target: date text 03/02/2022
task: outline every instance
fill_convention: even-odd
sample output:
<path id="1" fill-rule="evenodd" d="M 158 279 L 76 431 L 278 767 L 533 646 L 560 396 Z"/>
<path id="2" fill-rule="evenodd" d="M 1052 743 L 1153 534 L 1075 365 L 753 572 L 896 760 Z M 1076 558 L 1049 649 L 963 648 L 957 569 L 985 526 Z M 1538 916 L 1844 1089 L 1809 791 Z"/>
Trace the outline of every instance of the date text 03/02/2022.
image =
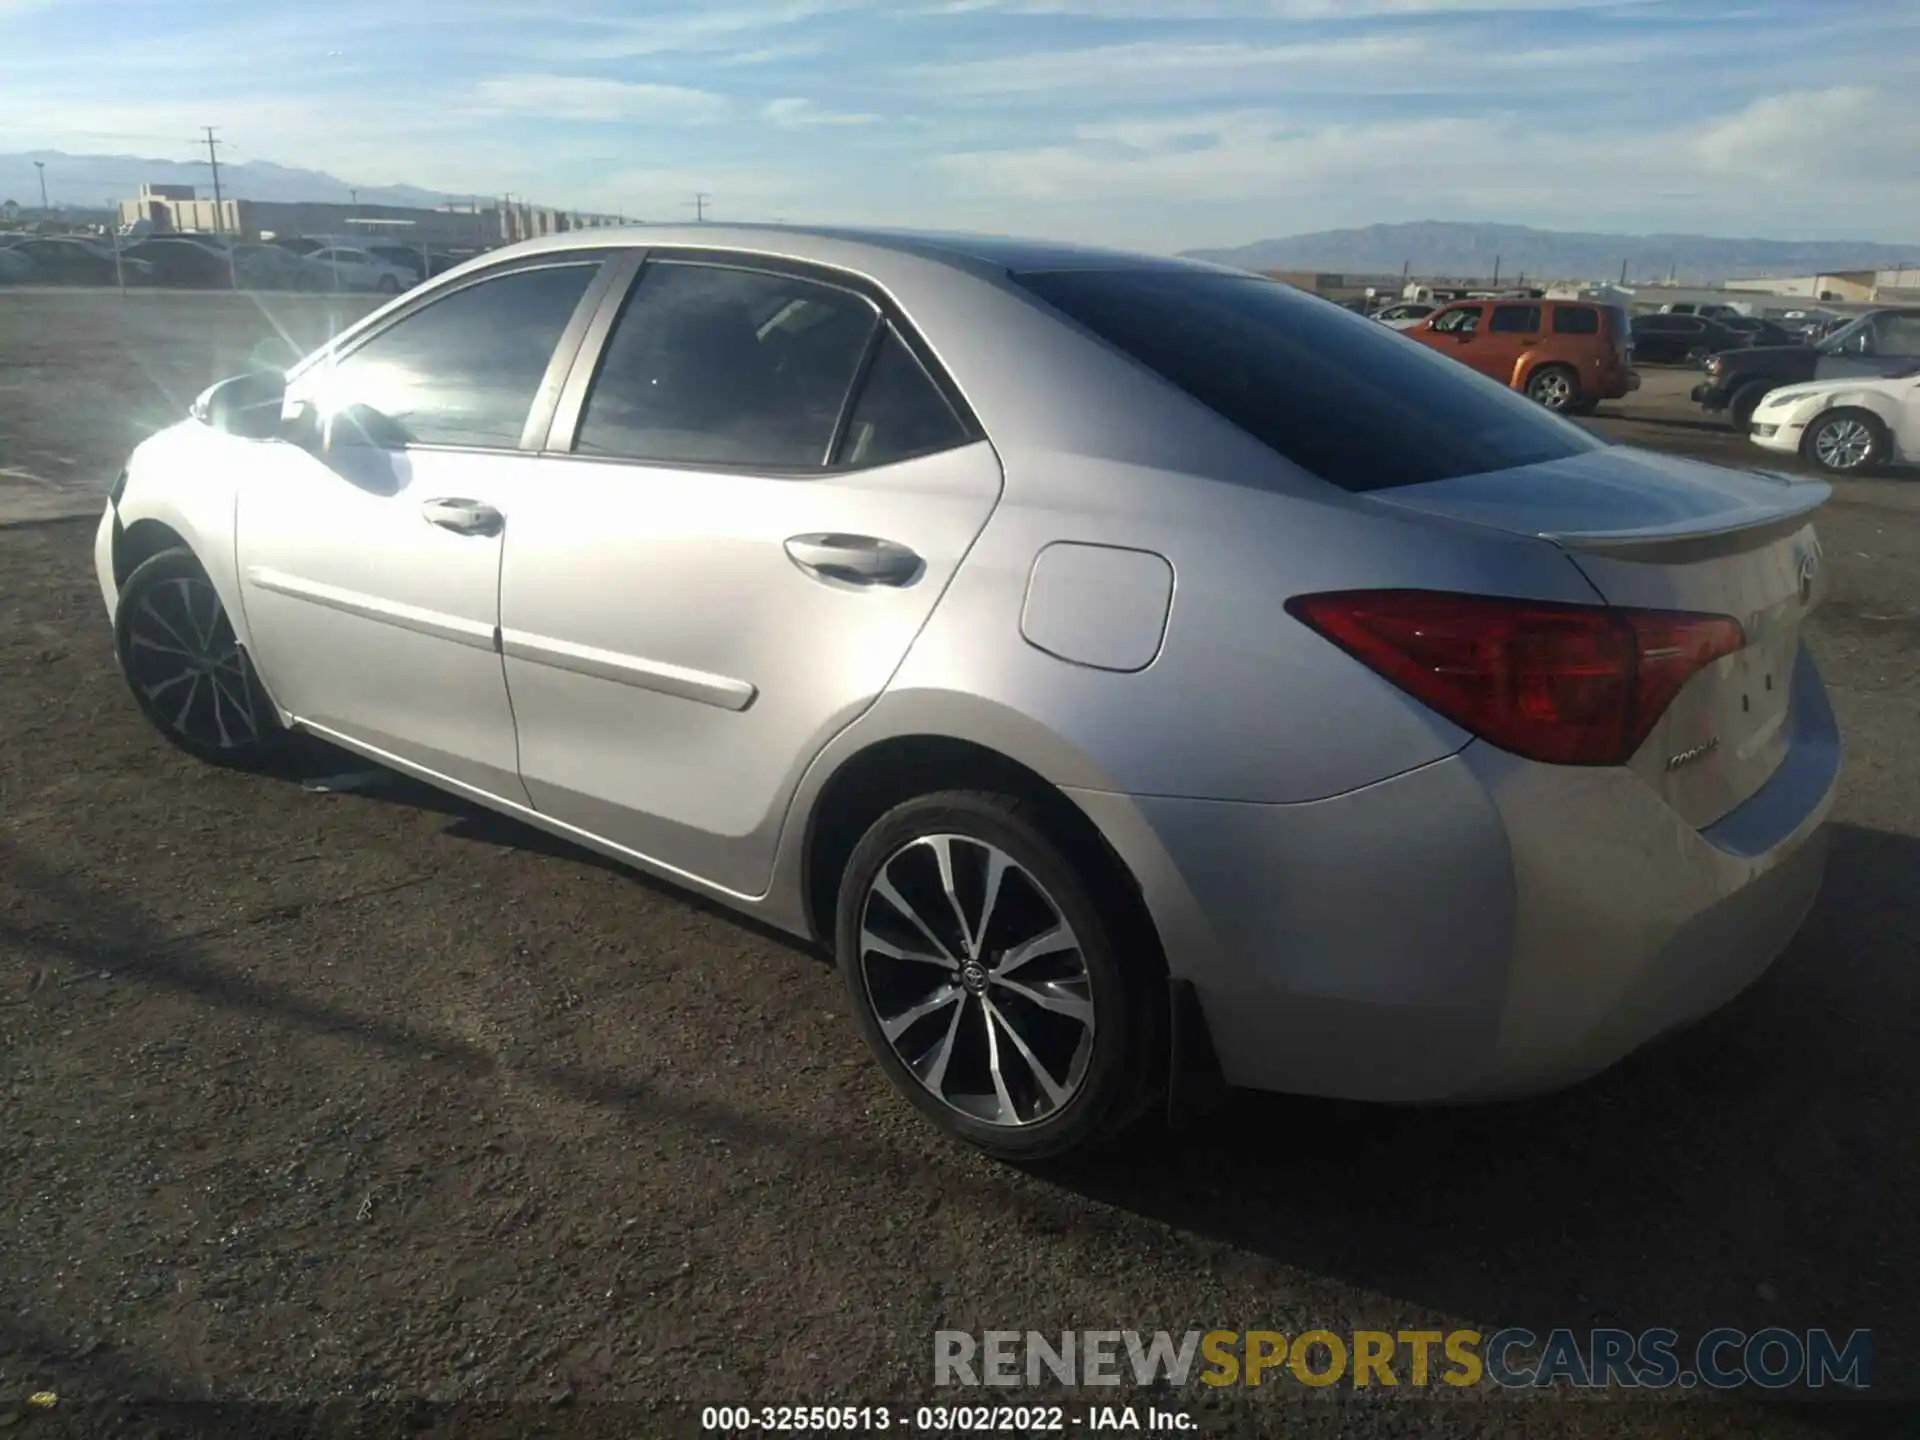
<path id="1" fill-rule="evenodd" d="M 970 1433 L 1137 1432 L 1170 1434 L 1197 1431 L 1195 1418 L 1183 1410 L 1150 1405 L 960 1405 L 708 1406 L 701 1411 L 702 1430 L 724 1433 L 850 1434 L 891 1432 L 906 1435 L 946 1435 Z"/>

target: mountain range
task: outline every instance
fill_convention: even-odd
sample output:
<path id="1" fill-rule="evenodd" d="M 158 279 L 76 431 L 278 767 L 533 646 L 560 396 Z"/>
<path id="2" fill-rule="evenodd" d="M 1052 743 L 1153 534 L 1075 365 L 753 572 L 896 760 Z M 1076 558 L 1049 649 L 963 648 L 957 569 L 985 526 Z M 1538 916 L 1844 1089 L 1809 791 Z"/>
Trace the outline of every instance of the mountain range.
<path id="1" fill-rule="evenodd" d="M 1551 231 L 1521 225 L 1426 221 L 1324 231 L 1256 241 L 1242 246 L 1187 251 L 1190 256 L 1255 270 L 1306 270 L 1396 276 L 1405 266 L 1418 276 L 1476 278 L 1491 275 L 1497 259 L 1501 275 L 1545 279 L 1613 279 L 1625 265 L 1629 280 L 1676 278 L 1695 282 L 1764 274 L 1804 274 L 1907 265 L 1920 269 L 1920 246 L 1844 240 L 1783 241 L 1680 234 L 1638 235 Z M 38 206 L 42 161 L 49 198 L 54 204 L 93 209 L 137 194 L 142 183 L 195 185 L 203 196 L 212 196 L 211 171 L 205 162 L 41 151 L 0 155 L 0 199 Z M 354 185 L 328 173 L 256 160 L 221 165 L 222 194 L 234 198 L 427 207 L 479 199 L 408 185 Z"/>
<path id="2" fill-rule="evenodd" d="M 121 155 L 83 155 L 52 151 L 0 154 L 0 201 L 11 199 L 26 207 L 39 207 L 41 182 L 34 162 L 44 162 L 48 198 L 53 205 L 92 209 L 137 195 L 143 183 L 196 186 L 203 197 L 213 196 L 209 164 Z M 427 207 L 476 199 L 407 185 L 353 185 L 328 173 L 257 160 L 220 164 L 222 196 L 264 201 L 354 203 L 381 205 Z"/>
<path id="3" fill-rule="evenodd" d="M 1892 269 L 1903 264 L 1920 268 L 1920 246 L 1841 240 L 1782 241 L 1679 234 L 1636 235 L 1553 231 L 1514 225 L 1429 221 L 1324 231 L 1259 241 L 1232 248 L 1187 251 L 1193 257 L 1253 270 L 1290 270 L 1397 276 L 1405 266 L 1420 276 L 1474 278 L 1490 276 L 1497 260 L 1501 276 L 1552 279 L 1618 279 L 1624 263 L 1630 280 L 1675 278 L 1696 282 L 1766 274 L 1809 274 L 1858 269 Z"/>

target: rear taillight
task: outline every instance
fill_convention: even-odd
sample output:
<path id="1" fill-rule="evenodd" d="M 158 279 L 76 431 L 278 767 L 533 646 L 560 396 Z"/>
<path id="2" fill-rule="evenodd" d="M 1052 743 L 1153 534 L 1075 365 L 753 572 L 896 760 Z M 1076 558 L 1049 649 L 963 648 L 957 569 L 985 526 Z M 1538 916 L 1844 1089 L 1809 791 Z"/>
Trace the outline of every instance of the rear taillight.
<path id="1" fill-rule="evenodd" d="M 1738 621 L 1722 616 L 1522 601 L 1425 591 L 1394 590 L 1331 593 L 1294 598 L 1285 606 L 1290 613 L 1435 711 L 1482 739 L 1526 758 L 1565 765 L 1615 765 L 1629 760 L 1685 683 L 1702 668 L 1745 646 L 1745 635 Z"/>

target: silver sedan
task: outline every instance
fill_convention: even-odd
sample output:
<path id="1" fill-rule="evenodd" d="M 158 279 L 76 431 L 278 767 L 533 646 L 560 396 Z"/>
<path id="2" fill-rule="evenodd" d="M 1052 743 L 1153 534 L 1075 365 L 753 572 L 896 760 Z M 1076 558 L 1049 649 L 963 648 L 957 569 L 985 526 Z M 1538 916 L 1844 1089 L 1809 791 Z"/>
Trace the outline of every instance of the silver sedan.
<path id="1" fill-rule="evenodd" d="M 1182 1113 L 1226 1085 L 1412 1103 L 1505 1095 L 1565 1085 L 1725 1002 L 1760 975 L 1797 930 L 1818 889 L 1841 741 L 1801 629 L 1825 587 L 1812 521 L 1827 487 L 1616 448 L 1364 318 L 1249 274 L 1134 255 L 966 237 L 709 226 L 564 234 L 480 257 L 388 305 L 288 372 L 237 376 L 135 451 L 98 529 L 97 570 L 132 696 L 162 735 L 206 760 L 253 766 L 301 730 L 831 947 L 865 1040 L 900 1092 L 947 1130 L 1002 1157 L 1039 1157 L 1099 1142 L 1154 1108 Z"/>

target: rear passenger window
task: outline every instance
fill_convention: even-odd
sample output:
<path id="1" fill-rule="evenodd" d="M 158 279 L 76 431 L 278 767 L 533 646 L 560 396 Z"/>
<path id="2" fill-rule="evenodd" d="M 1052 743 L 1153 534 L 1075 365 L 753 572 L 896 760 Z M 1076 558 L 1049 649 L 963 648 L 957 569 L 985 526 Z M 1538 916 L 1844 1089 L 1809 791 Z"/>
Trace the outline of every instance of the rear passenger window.
<path id="1" fill-rule="evenodd" d="M 866 378 L 835 459 L 837 465 L 854 468 L 884 465 L 966 444 L 968 434 L 936 386 L 905 343 L 888 327 Z"/>
<path id="2" fill-rule="evenodd" d="M 1562 305 L 1554 307 L 1552 331 L 1557 334 L 1596 335 L 1600 333 L 1599 314 L 1595 308 Z"/>
<path id="3" fill-rule="evenodd" d="M 785 469 L 822 468 L 857 368 L 878 320 L 873 305 L 852 292 L 781 274 L 658 261 L 645 269 L 615 325 L 584 408 L 575 444 L 575 453 L 649 461 Z"/>
<path id="4" fill-rule="evenodd" d="M 1531 334 L 1540 331 L 1541 308 L 1536 305 L 1496 305 L 1493 309 L 1489 327 L 1490 333 L 1514 333 Z"/>

